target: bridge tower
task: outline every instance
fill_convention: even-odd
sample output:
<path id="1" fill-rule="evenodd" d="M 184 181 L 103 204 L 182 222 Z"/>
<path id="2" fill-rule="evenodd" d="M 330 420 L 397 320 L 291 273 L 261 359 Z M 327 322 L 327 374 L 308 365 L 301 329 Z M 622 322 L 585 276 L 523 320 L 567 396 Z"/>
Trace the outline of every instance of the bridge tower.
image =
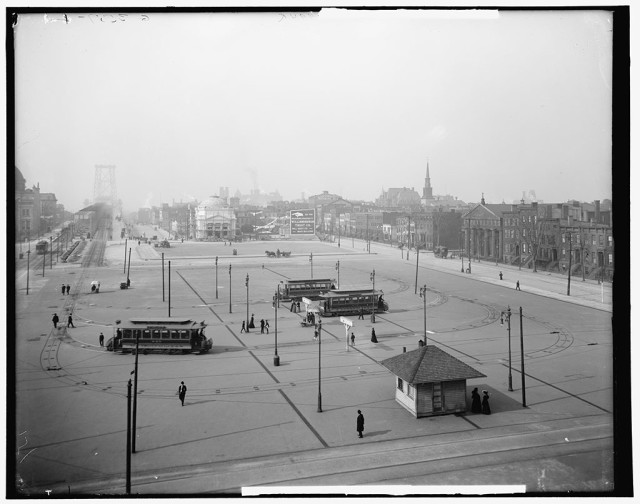
<path id="1" fill-rule="evenodd" d="M 94 196 L 94 203 L 107 203 L 114 207 L 117 207 L 117 191 L 115 175 L 115 165 L 95 165 Z"/>

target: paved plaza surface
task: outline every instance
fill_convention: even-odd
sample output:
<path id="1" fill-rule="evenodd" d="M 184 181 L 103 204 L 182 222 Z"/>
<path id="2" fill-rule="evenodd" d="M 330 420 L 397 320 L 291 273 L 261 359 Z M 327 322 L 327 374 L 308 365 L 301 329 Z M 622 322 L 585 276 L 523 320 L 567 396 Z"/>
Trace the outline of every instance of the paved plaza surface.
<path id="1" fill-rule="evenodd" d="M 31 271 L 29 296 L 25 291 L 25 271 L 18 266 L 16 281 L 16 481 L 20 491 L 31 496 L 125 494 L 126 390 L 136 357 L 107 351 L 97 343 L 100 331 L 110 338 L 116 320 L 145 316 L 183 316 L 207 323 L 206 335 L 213 340 L 213 351 L 204 355 L 147 354 L 139 356 L 136 451 L 132 456 L 132 494 L 239 494 L 243 487 L 415 486 L 446 485 L 521 485 L 527 492 L 610 491 L 614 488 L 613 459 L 613 377 L 611 285 L 572 277 L 571 296 L 566 296 L 567 277 L 472 260 L 470 273 L 464 273 L 469 261 L 435 258 L 431 252 L 419 255 L 416 287 L 416 254 L 373 242 L 369 254 L 363 241 L 342 238 L 340 243 L 314 242 L 172 243 L 168 250 L 131 240 L 130 289 L 121 291 L 118 284 L 125 279 L 125 240 L 108 243 L 106 266 L 82 269 L 78 264 L 47 263 L 44 276 Z M 434 344 L 487 376 L 467 381 L 468 396 L 473 387 L 490 391 L 492 415 L 470 413 L 417 419 L 395 401 L 395 377 L 378 362 L 416 347 L 424 335 L 424 303 L 415 290 L 426 287 L 427 344 Z M 390 310 L 375 319 L 354 317 L 355 347 L 347 346 L 344 327 L 337 318 L 323 318 L 320 346 L 313 338 L 313 328 L 300 327 L 301 316 L 282 303 L 277 314 L 277 350 L 281 365 L 274 366 L 276 316 L 271 300 L 281 279 L 313 278 L 339 278 L 340 288 L 371 288 L 370 274 L 375 268 L 375 287 L 384 291 Z M 507 324 L 500 325 L 500 313 L 511 306 L 512 391 L 508 391 L 509 359 Z M 525 408 L 520 363 L 520 306 L 525 356 Z M 248 310 L 258 325 L 248 333 L 239 332 Z M 365 415 L 364 439 L 356 437 L 357 409 Z M 266 258 L 264 250 L 292 251 L 291 258 Z M 183 380 L 189 389 L 182 408 L 176 390 Z M 259 319 L 269 319 L 270 334 L 260 334 Z M 92 279 L 102 282 L 99 295 L 89 292 Z M 63 325 L 55 330 L 50 320 L 55 311 Z M 59 293 L 62 282 L 72 285 L 70 296 Z M 76 328 L 65 327 L 71 311 Z M 379 343 L 369 341 L 373 326 Z M 165 261 L 164 293 L 161 253 Z M 320 389 L 322 412 L 317 412 Z M 169 260 L 171 268 L 169 307 Z"/>

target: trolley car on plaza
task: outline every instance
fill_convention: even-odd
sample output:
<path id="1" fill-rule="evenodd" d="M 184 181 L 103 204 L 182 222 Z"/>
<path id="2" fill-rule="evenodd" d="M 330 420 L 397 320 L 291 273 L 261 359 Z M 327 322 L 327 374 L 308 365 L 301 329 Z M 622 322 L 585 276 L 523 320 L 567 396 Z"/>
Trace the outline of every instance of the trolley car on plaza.
<path id="1" fill-rule="evenodd" d="M 317 299 L 321 294 L 335 289 L 335 281 L 330 279 L 310 279 L 292 280 L 290 279 L 285 281 L 280 287 L 280 299 L 284 301 L 291 300 L 300 300 L 304 297 L 311 299 Z"/>
<path id="2" fill-rule="evenodd" d="M 40 255 L 46 254 L 48 250 L 48 247 L 49 243 L 45 240 L 40 240 L 36 245 L 36 253 Z"/>
<path id="3" fill-rule="evenodd" d="M 189 318 L 169 317 L 158 317 L 153 319 L 147 318 L 133 318 L 123 322 L 117 321 L 114 331 L 114 335 L 107 343 L 107 350 L 122 353 L 135 352 L 137 343 L 139 352 L 160 351 L 179 353 L 207 353 L 212 347 L 212 340 L 205 337 L 204 330 L 207 325 L 203 322 L 195 322 Z"/>
<path id="4" fill-rule="evenodd" d="M 372 309 L 377 313 L 389 311 L 389 306 L 383 298 L 383 292 L 378 290 L 374 291 L 371 289 L 363 289 L 361 290 L 336 290 L 325 293 L 319 296 L 319 311 L 322 316 L 352 315 L 362 313 L 367 314 L 371 313 Z"/>

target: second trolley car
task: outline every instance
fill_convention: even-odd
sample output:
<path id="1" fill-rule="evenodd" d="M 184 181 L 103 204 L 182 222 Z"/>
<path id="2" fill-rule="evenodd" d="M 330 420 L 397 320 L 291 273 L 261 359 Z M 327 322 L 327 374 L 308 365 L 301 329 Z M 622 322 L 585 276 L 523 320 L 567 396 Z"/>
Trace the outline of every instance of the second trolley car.
<path id="1" fill-rule="evenodd" d="M 335 281 L 331 279 L 306 279 L 294 280 L 290 279 L 284 281 L 280 288 L 280 299 L 284 301 L 291 300 L 301 300 L 303 296 L 312 299 L 317 299 L 319 295 L 335 289 Z"/>
<path id="2" fill-rule="evenodd" d="M 361 313 L 368 314 L 373 310 L 377 313 L 389 311 L 389 306 L 383 298 L 384 292 L 370 289 L 363 289 L 361 290 L 337 290 L 325 293 L 319 296 L 319 311 L 322 316 L 352 315 Z"/>
<path id="3" fill-rule="evenodd" d="M 212 340 L 205 337 L 204 330 L 207 325 L 203 322 L 195 322 L 189 318 L 169 317 L 158 317 L 153 319 L 145 318 L 133 318 L 121 323 L 116 323 L 114 335 L 107 343 L 107 350 L 117 352 L 135 352 L 137 343 L 139 352 L 158 351 L 189 353 L 207 353 L 212 347 Z"/>

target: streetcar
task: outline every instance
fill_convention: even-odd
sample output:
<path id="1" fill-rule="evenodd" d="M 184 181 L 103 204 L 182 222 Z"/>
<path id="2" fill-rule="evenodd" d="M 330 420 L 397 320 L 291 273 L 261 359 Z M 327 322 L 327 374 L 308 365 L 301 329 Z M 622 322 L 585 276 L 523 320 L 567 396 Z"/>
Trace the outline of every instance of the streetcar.
<path id="1" fill-rule="evenodd" d="M 107 350 L 120 353 L 135 352 L 137 341 L 139 352 L 160 351 L 175 353 L 207 353 L 212 347 L 212 340 L 205 337 L 204 330 L 207 325 L 203 322 L 196 322 L 188 318 L 172 317 L 159 317 L 155 318 L 132 318 L 124 322 L 117 321 L 113 337 L 107 341 Z"/>
<path id="2" fill-rule="evenodd" d="M 291 280 L 285 280 L 280 287 L 280 299 L 285 301 L 290 300 L 294 300 L 298 301 L 305 297 L 312 299 L 317 299 L 320 294 L 330 291 L 335 289 L 335 281 L 331 279 L 309 279 Z"/>
<path id="3" fill-rule="evenodd" d="M 322 316 L 352 315 L 361 313 L 368 314 L 374 309 L 376 313 L 385 312 L 389 310 L 389 306 L 383 298 L 384 292 L 370 289 L 362 289 L 360 290 L 336 290 L 325 293 L 319 296 L 319 311 Z"/>
<path id="4" fill-rule="evenodd" d="M 36 245 L 36 253 L 42 255 L 46 254 L 48 250 L 48 242 L 45 240 L 40 240 Z"/>

